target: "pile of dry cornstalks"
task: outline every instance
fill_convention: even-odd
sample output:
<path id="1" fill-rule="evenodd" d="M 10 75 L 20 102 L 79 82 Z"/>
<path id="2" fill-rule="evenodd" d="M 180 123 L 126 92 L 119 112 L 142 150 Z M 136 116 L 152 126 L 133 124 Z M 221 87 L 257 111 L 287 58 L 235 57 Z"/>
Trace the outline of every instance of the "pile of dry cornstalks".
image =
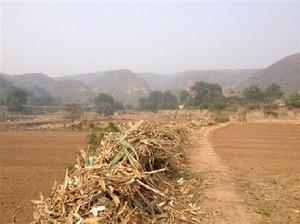
<path id="1" fill-rule="evenodd" d="M 153 122 L 140 122 L 135 124 L 129 124 L 118 132 L 105 133 L 96 152 L 81 151 L 81 155 L 72 171 L 67 171 L 63 185 L 55 185 L 49 198 L 41 197 L 40 201 L 33 201 L 35 207 L 33 224 L 42 223 L 67 223 L 71 224 L 106 223 L 198 223 L 196 218 L 198 207 L 194 204 L 192 191 L 193 187 L 191 183 L 194 179 L 187 180 L 182 168 L 184 161 L 184 148 L 188 130 L 177 124 L 164 124 Z"/>

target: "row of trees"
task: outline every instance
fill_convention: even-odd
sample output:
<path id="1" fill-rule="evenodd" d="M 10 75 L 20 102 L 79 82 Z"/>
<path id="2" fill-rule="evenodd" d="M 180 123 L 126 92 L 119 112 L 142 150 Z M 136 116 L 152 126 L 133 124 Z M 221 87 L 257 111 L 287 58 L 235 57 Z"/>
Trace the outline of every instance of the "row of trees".
<path id="1" fill-rule="evenodd" d="M 287 96 L 278 84 L 272 84 L 265 89 L 265 91 L 261 90 L 258 86 L 251 86 L 247 88 L 240 94 L 225 97 L 222 92 L 222 87 L 218 84 L 204 82 L 200 81 L 201 82 L 195 82 L 193 86 L 191 86 L 189 91 L 185 90 L 182 91 L 179 96 L 179 100 L 169 91 L 163 93 L 158 91 L 154 91 L 146 98 L 140 98 L 139 103 L 139 109 L 145 110 L 156 111 L 162 109 L 177 109 L 179 104 L 183 104 L 187 108 L 208 109 L 218 111 L 223 109 L 227 106 L 241 106 L 258 104 L 263 103 L 270 103 L 277 99 L 281 99 L 289 106 L 296 107 L 300 107 L 300 94 L 296 93 L 292 93 Z"/>
<path id="2" fill-rule="evenodd" d="M 27 101 L 28 94 L 23 90 L 19 88 L 15 87 L 12 87 L 7 90 L 5 97 L 1 99 L 1 104 L 2 104 L 6 105 L 9 110 L 12 111 L 22 111 L 24 105 Z"/>
<path id="3" fill-rule="evenodd" d="M 221 85 L 208 83 L 202 81 L 200 82 L 195 82 L 193 86 L 190 89 L 190 91 L 184 90 L 179 94 L 179 101 L 176 96 L 169 91 L 164 92 L 156 91 L 151 92 L 149 96 L 145 97 L 139 99 L 139 105 L 138 109 L 145 110 L 155 111 L 163 109 L 177 109 L 179 104 L 185 105 L 186 107 L 204 109 L 221 109 L 225 107 L 225 98 L 222 93 L 222 89 Z"/>
<path id="4" fill-rule="evenodd" d="M 22 111 L 24 107 L 25 103 L 26 104 L 33 106 L 53 106 L 60 105 L 62 104 L 62 100 L 57 98 L 52 97 L 51 94 L 41 88 L 37 87 L 36 87 L 31 91 L 26 91 L 18 87 L 13 86 L 9 86 L 11 87 L 6 88 L 3 94 L 2 98 L 0 98 L 0 104 L 2 105 L 6 105 L 9 110 L 12 111 Z"/>
<path id="5" fill-rule="evenodd" d="M 97 112 L 98 113 L 102 115 L 107 116 L 111 115 L 116 111 L 125 109 L 124 108 L 123 103 L 115 101 L 112 96 L 107 94 L 101 93 L 94 100 L 95 108 Z M 65 107 L 66 112 L 68 112 L 68 114 L 67 118 L 71 119 L 72 123 L 75 120 L 80 118 L 84 113 L 84 109 L 80 104 L 76 103 L 71 103 L 73 104 L 67 104 Z"/>
<path id="6" fill-rule="evenodd" d="M 242 105 L 254 103 L 266 103 L 276 99 L 283 99 L 284 93 L 278 85 L 274 84 L 270 85 L 264 92 L 258 86 L 251 86 L 243 91 L 242 95 L 238 97 L 236 96 L 225 97 L 222 92 L 222 87 L 217 84 L 207 83 L 202 81 L 200 82 L 195 82 L 190 91 L 184 90 L 179 94 L 179 101 L 176 96 L 169 91 L 164 92 L 156 91 L 151 92 L 148 97 L 143 97 L 139 99 L 139 104 L 138 109 L 143 110 L 156 111 L 166 109 L 177 109 L 179 104 L 183 104 L 188 108 L 208 109 L 216 111 L 220 111 L 229 105 L 235 104 Z M 107 94 L 101 93 L 94 100 L 95 108 L 98 113 L 106 116 L 111 115 L 116 111 L 125 109 L 124 108 L 123 104 L 114 100 L 112 96 Z M 79 118 L 84 114 L 84 110 L 80 104 L 70 104 L 66 106 L 66 111 L 69 112 L 69 117 L 72 121 Z M 287 106 L 288 105 L 296 107 L 300 107 L 300 94 L 294 93 L 285 98 Z M 24 98 L 22 102 L 25 102 Z"/>
<path id="7" fill-rule="evenodd" d="M 263 102 L 272 100 L 276 99 L 280 99 L 283 98 L 284 94 L 284 93 L 279 85 L 273 84 L 272 84 L 268 87 L 267 87 L 265 91 L 263 91 L 257 86 L 251 86 L 247 88 L 243 91 L 243 96 L 247 101 L 248 102 L 254 102 L 252 103 L 259 102 Z"/>
<path id="8" fill-rule="evenodd" d="M 253 107 L 254 105 L 254 108 L 263 104 L 269 104 L 273 102 L 275 101 L 273 100 L 280 100 L 286 104 L 287 106 L 294 107 L 300 107 L 300 94 L 296 92 L 287 94 L 283 91 L 279 85 L 275 84 L 272 84 L 266 88 L 265 91 L 261 90 L 259 87 L 254 85 L 247 88 L 243 91 L 241 96 L 236 96 L 234 95 L 226 98 L 227 105 L 232 105 L 236 106 L 243 105 L 248 105 L 249 107 Z"/>
<path id="9" fill-rule="evenodd" d="M 139 99 L 139 104 L 138 108 L 142 110 L 146 110 L 155 111 L 165 109 L 174 109 L 178 108 L 178 101 L 176 96 L 174 95 L 169 91 L 167 91 L 163 93 L 159 91 L 154 91 L 150 93 L 148 97 L 143 97 Z"/>
<path id="10" fill-rule="evenodd" d="M 204 109 L 219 110 L 224 108 L 225 106 L 225 97 L 222 92 L 222 88 L 219 84 L 209 83 L 201 81 L 199 82 L 195 82 L 193 86 L 191 86 L 190 91 L 191 92 L 181 92 L 180 96 L 181 102 L 188 107 L 195 108 Z"/>
<path id="11" fill-rule="evenodd" d="M 295 107 L 300 107 L 300 94 L 296 93 L 293 93 L 287 96 L 285 94 L 281 87 L 275 84 L 272 84 L 263 91 L 257 86 L 250 86 L 244 90 L 241 96 L 235 96 L 225 97 L 222 92 L 222 87 L 218 84 L 208 83 L 201 81 L 199 82 L 195 82 L 193 86 L 190 87 L 190 91 L 184 90 L 179 94 L 179 99 L 169 91 L 162 92 L 156 91 L 151 92 L 148 97 L 143 97 L 139 99 L 138 109 L 145 110 L 154 111 L 166 109 L 177 109 L 179 104 L 183 104 L 188 108 L 192 108 L 216 110 L 221 110 L 227 105 L 240 105 L 271 102 L 276 99 L 283 99 L 287 105 Z M 16 87 L 10 87 L 7 92 L 1 103 L 7 106 L 10 111 L 21 111 L 30 96 L 26 91 Z M 94 100 L 95 108 L 98 113 L 106 116 L 111 115 L 116 111 L 125 109 L 122 103 L 114 100 L 112 96 L 107 94 L 101 93 Z M 79 114 L 83 113 L 77 104 L 69 104 L 66 108 L 70 113 Z M 47 98 L 41 100 L 47 100 L 51 103 L 54 99 L 49 99 L 45 96 Z M 40 99 L 36 101 L 39 102 Z"/>

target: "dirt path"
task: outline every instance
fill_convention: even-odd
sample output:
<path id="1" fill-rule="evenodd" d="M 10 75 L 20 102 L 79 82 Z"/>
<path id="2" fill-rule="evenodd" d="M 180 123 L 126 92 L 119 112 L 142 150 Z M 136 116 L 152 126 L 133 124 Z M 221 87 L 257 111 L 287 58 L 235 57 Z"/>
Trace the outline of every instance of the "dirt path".
<path id="1" fill-rule="evenodd" d="M 238 192 L 235 186 L 235 175 L 234 171 L 224 164 L 220 157 L 216 154 L 212 145 L 209 140 L 209 136 L 210 132 L 226 125 L 220 125 L 218 126 L 201 128 L 202 130 L 195 132 L 194 141 L 190 152 L 191 168 L 201 173 L 201 176 L 204 180 L 206 186 L 203 190 L 203 198 L 201 204 L 202 211 L 205 215 L 202 221 L 205 223 L 232 224 L 244 224 L 257 223 L 258 216 L 250 210 L 242 199 L 242 197 Z"/>

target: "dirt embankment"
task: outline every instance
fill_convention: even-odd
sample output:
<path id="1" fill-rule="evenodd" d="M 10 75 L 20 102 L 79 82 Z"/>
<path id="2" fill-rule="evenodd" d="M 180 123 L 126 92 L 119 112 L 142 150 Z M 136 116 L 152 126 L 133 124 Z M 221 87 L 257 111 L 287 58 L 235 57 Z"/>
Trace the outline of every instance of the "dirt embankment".
<path id="1" fill-rule="evenodd" d="M 0 132 L 0 223 L 12 223 L 12 213 L 18 201 L 20 201 L 20 213 L 17 217 L 17 223 L 30 223 L 32 220 L 32 208 L 31 199 L 39 199 L 39 193 L 48 194 L 55 180 L 61 181 L 64 175 L 64 171 L 67 167 L 75 162 L 76 156 L 76 149 L 84 145 L 86 133 L 66 132 L 52 132 L 30 131 L 9 131 L 5 132 Z"/>

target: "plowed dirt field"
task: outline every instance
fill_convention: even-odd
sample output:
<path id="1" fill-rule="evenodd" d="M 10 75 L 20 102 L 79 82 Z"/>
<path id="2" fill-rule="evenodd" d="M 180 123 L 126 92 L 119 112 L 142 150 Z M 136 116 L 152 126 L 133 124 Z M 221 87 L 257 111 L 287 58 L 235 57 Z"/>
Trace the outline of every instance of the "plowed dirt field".
<path id="1" fill-rule="evenodd" d="M 235 186 L 241 196 L 243 201 L 247 204 L 247 208 L 259 216 L 259 220 L 251 223 L 300 223 L 300 124 L 252 123 L 247 124 L 231 124 L 213 131 L 210 135 L 210 140 L 216 153 L 221 159 L 224 164 L 233 170 Z"/>
<path id="2" fill-rule="evenodd" d="M 64 176 L 64 170 L 70 165 L 74 164 L 76 157 L 76 150 L 84 145 L 87 133 L 77 132 L 58 132 L 26 131 L 6 131 L 0 133 L 0 224 L 12 223 L 12 213 L 18 201 L 20 201 L 20 212 L 17 216 L 17 224 L 30 223 L 32 220 L 32 208 L 30 200 L 39 198 L 39 192 L 48 195 L 55 180 L 61 183 Z"/>

